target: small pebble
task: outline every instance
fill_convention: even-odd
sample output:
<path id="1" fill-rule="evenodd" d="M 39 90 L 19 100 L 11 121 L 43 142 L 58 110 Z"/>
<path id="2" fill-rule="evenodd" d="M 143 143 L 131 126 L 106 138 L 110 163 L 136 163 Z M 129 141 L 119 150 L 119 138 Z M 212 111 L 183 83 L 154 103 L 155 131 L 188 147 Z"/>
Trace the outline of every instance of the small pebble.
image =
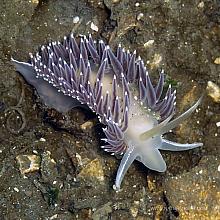
<path id="1" fill-rule="evenodd" d="M 91 28 L 91 29 L 97 32 L 98 32 L 99 28 L 98 30 L 98 26 L 96 26 L 92 21 L 90 26 Z"/>
<path id="2" fill-rule="evenodd" d="M 38 5 L 39 4 L 39 0 L 32 0 L 32 3 Z"/>
<path id="3" fill-rule="evenodd" d="M 78 23 L 80 19 L 79 16 L 75 16 L 73 19 L 73 23 L 76 24 Z"/>
<path id="4" fill-rule="evenodd" d="M 14 187 L 14 191 L 19 192 L 19 189 L 16 187 Z"/>
<path id="5" fill-rule="evenodd" d="M 137 16 L 137 20 L 139 20 L 145 15 L 143 13 L 139 13 Z"/>
<path id="6" fill-rule="evenodd" d="M 219 65 L 220 63 L 220 57 L 217 57 L 214 61 L 214 63 Z"/>
<path id="7" fill-rule="evenodd" d="M 84 123 L 80 126 L 82 130 L 87 130 L 91 129 L 94 125 L 95 124 L 91 121 L 88 121 Z"/>
<path id="8" fill-rule="evenodd" d="M 207 88 L 206 87 L 209 96 L 215 101 L 213 102 L 215 102 L 219 103 L 220 101 L 220 90 L 219 86 L 211 81 L 208 81 Z"/>
<path id="9" fill-rule="evenodd" d="M 100 160 L 96 159 L 95 159 L 91 161 L 87 164 L 85 166 L 81 171 L 79 174 L 80 177 L 92 177 L 96 179 L 101 182 L 103 182 L 105 178 L 104 177 L 103 165 L 102 164 Z"/>
<path id="10" fill-rule="evenodd" d="M 147 41 L 145 44 L 144 42 L 144 47 L 147 48 L 153 45 L 154 41 L 155 40 L 151 40 Z"/>
<path id="11" fill-rule="evenodd" d="M 204 2 L 203 1 L 198 4 L 198 8 L 204 8 Z"/>
<path id="12" fill-rule="evenodd" d="M 154 54 L 154 56 L 152 62 L 150 64 L 151 69 L 156 68 L 158 67 L 162 60 L 162 56 L 159 54 Z"/>
<path id="13" fill-rule="evenodd" d="M 57 219 L 58 218 L 58 214 L 56 214 L 52 216 L 48 219 L 50 220 Z"/>
<path id="14" fill-rule="evenodd" d="M 17 161 L 19 165 L 19 169 L 21 173 L 21 174 L 25 175 L 24 174 L 36 171 L 38 171 L 40 167 L 40 164 L 41 160 L 39 156 L 35 155 L 18 155 L 16 158 Z"/>
<path id="15" fill-rule="evenodd" d="M 140 202 L 138 201 L 134 201 L 134 202 L 130 209 L 130 212 L 133 218 L 136 218 L 138 214 L 139 206 Z"/>
<path id="16" fill-rule="evenodd" d="M 42 142 L 46 142 L 46 139 L 44 138 L 40 138 L 41 143 Z"/>

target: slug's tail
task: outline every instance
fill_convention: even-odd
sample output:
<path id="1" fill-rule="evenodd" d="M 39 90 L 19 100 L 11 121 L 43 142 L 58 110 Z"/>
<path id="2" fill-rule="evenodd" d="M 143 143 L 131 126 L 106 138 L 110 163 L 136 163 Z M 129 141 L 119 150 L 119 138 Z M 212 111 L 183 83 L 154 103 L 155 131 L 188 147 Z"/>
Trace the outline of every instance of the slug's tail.
<path id="1" fill-rule="evenodd" d="M 65 113 L 66 112 L 73 108 L 78 106 L 82 106 L 80 102 L 78 100 L 74 99 L 71 97 L 67 96 L 60 92 L 53 85 L 46 81 L 41 78 L 37 78 L 36 75 L 37 75 L 33 65 L 32 65 L 28 63 L 18 61 L 12 58 L 11 59 L 12 62 L 16 68 L 16 72 L 17 71 L 24 77 L 26 81 L 34 87 L 45 104 L 49 107 L 51 107 L 57 110 L 57 111 Z"/>

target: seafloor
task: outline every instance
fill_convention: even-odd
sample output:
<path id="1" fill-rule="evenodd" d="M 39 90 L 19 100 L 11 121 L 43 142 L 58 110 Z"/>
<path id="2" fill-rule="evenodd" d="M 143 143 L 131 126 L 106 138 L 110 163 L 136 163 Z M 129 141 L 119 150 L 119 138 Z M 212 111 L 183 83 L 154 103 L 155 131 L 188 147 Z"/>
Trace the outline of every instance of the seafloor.
<path id="1" fill-rule="evenodd" d="M 0 0 L 0 193 L 0 220 L 77 219 L 136 219 L 140 220 L 157 219 L 190 219 L 215 220 L 220 219 L 220 110 L 220 31 L 220 2 L 207 0 L 203 1 L 179 0 L 136 0 L 86 0 Z M 60 39 L 72 31 L 77 35 L 91 33 L 93 37 L 105 40 L 114 48 L 120 43 L 127 49 L 137 52 L 144 60 L 152 77 L 157 78 L 159 69 L 164 69 L 168 77 L 167 82 L 177 88 L 177 115 L 187 109 L 205 92 L 206 96 L 197 111 L 186 122 L 165 136 L 171 140 L 183 143 L 204 142 L 204 147 L 185 152 L 162 152 L 169 168 L 162 174 L 149 170 L 136 161 L 128 171 L 122 184 L 122 191 L 116 193 L 112 187 L 120 159 L 103 152 L 100 148 L 102 136 L 101 126 L 95 116 L 82 109 L 73 109 L 66 116 L 44 106 L 35 91 L 15 70 L 10 61 L 11 56 L 23 61 L 28 60 L 28 53 L 36 51 L 39 46 L 51 40 Z"/>

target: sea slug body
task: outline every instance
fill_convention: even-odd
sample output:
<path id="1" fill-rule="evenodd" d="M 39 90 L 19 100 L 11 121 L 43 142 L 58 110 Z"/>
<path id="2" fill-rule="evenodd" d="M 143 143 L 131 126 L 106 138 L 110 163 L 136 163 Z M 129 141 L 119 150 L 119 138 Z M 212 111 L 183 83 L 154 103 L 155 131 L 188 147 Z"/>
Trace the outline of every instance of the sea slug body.
<path id="1" fill-rule="evenodd" d="M 28 82 L 36 88 L 40 96 L 47 105 L 56 109 L 61 112 L 66 112 L 75 106 L 86 105 L 93 111 L 97 113 L 99 120 L 106 126 L 103 130 L 106 136 L 104 140 L 106 144 L 102 148 L 106 151 L 112 154 L 123 154 L 123 156 L 117 174 L 115 184 L 115 189 L 119 190 L 125 174 L 134 160 L 138 160 L 150 169 L 163 173 L 166 169 L 166 164 L 161 155 L 159 150 L 180 151 L 187 150 L 202 146 L 202 143 L 182 144 L 169 141 L 164 139 L 162 135 L 177 126 L 191 114 L 201 102 L 201 98 L 189 109 L 184 113 L 172 121 L 175 110 L 176 91 L 172 90 L 171 86 L 164 92 L 164 85 L 165 75 L 161 71 L 157 85 L 153 85 L 147 70 L 142 59 L 136 56 L 136 52 L 132 53 L 126 51 L 119 45 L 115 53 L 101 40 L 97 42 L 92 39 L 91 35 L 75 39 L 72 33 L 70 36 L 64 38 L 62 42 L 53 42 L 41 47 L 39 51 L 34 55 L 30 55 L 31 61 L 30 63 L 21 62 L 11 59 L 17 69 Z"/>

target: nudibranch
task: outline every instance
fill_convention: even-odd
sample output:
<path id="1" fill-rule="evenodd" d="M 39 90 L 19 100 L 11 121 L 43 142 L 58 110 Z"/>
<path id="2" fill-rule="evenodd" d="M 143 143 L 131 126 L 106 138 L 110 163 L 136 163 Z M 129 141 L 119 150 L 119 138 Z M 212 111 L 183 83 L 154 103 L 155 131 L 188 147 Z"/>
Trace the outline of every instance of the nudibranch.
<path id="1" fill-rule="evenodd" d="M 166 169 L 166 164 L 161 155 L 159 150 L 178 151 L 182 151 L 192 149 L 203 145 L 202 143 L 184 144 L 177 143 L 164 139 L 162 135 L 168 132 L 184 121 L 198 106 L 201 102 L 201 98 L 190 108 L 184 113 L 171 121 L 175 111 L 175 106 L 176 92 L 170 86 L 164 91 L 165 76 L 163 71 L 160 73 L 158 82 L 155 85 L 151 80 L 147 70 L 142 59 L 136 56 L 136 52 L 131 53 L 122 48 L 120 44 L 115 52 L 101 40 L 95 42 L 90 35 L 76 38 L 71 34 L 61 41 L 52 42 L 47 45 L 41 46 L 38 52 L 34 55 L 30 54 L 30 63 L 20 62 L 12 58 L 17 71 L 21 73 L 28 83 L 35 87 L 40 96 L 47 105 L 56 109 L 61 112 L 66 112 L 72 108 L 82 105 L 86 105 L 94 112 L 98 115 L 100 122 L 106 126 L 103 130 L 106 136 L 105 145 L 101 147 L 107 152 L 113 154 L 124 154 L 118 169 L 115 184 L 115 189 L 119 190 L 123 179 L 128 169 L 134 160 L 138 160 L 148 168 L 163 173 Z"/>

